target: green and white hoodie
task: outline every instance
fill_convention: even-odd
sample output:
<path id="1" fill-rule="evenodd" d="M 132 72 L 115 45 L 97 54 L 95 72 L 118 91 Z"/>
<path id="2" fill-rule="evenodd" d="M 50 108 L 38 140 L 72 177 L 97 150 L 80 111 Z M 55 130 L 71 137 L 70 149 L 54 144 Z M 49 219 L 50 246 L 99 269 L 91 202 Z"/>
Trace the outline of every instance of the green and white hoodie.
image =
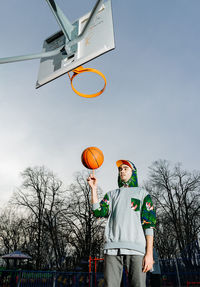
<path id="1" fill-rule="evenodd" d="M 95 203 L 92 208 L 95 217 L 104 217 L 108 218 L 108 219 L 105 231 L 105 249 L 128 249 L 137 251 L 145 254 L 145 248 L 146 244 L 145 235 L 153 235 L 153 230 L 155 227 L 156 217 L 152 201 L 150 195 L 143 189 L 139 187 L 121 187 L 117 189 L 106 193 L 103 199 L 100 203 Z"/>

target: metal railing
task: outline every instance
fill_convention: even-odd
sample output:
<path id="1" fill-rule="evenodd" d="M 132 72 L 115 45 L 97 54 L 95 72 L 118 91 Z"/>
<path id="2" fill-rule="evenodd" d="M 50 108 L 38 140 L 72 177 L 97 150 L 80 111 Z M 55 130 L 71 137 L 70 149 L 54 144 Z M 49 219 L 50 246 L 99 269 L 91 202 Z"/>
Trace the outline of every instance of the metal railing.
<path id="1" fill-rule="evenodd" d="M 43 271 L 36 271 L 20 270 L 16 271 L 12 270 L 5 270 L 0 272 L 0 286 L 3 287 L 72 287 L 76 287 L 89 286 L 89 275 L 92 279 L 92 274 L 81 272 L 75 273 L 77 272 L 65 272 Z"/>
<path id="2" fill-rule="evenodd" d="M 17 270 L 0 270 L 0 287 L 87 287 L 104 287 L 103 273 L 99 272 L 69 272 L 47 271 L 18 270 Z M 200 265 L 195 268 L 190 270 L 185 266 L 183 261 L 178 259 L 172 259 L 168 260 L 160 260 L 161 274 L 161 287 L 168 286 L 175 287 L 182 286 L 200 286 Z M 128 283 L 127 279 L 126 272 L 124 272 L 123 281 L 123 287 L 128 287 Z M 149 281 L 147 275 L 147 286 L 149 286 Z"/>

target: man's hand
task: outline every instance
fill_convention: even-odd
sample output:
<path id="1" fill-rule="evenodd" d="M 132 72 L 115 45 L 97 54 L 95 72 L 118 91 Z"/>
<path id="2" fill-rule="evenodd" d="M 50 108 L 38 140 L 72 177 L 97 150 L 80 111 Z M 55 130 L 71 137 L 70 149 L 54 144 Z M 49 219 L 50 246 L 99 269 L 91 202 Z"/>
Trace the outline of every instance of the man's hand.
<path id="1" fill-rule="evenodd" d="M 97 179 L 94 174 L 90 174 L 88 178 L 87 179 L 88 183 L 92 189 L 98 188 L 97 187 Z"/>
<path id="2" fill-rule="evenodd" d="M 146 240 L 146 252 L 143 259 L 142 270 L 145 273 L 152 269 L 154 261 L 153 263 L 153 236 L 151 235 L 147 235 L 145 236 Z"/>
<path id="3" fill-rule="evenodd" d="M 98 202 L 97 187 L 97 179 L 94 174 L 90 174 L 88 178 L 87 179 L 88 183 L 91 188 L 91 203 L 94 204 L 92 203 L 96 203 Z"/>
<path id="4" fill-rule="evenodd" d="M 153 263 L 153 256 L 151 255 L 145 254 L 144 259 L 143 257 L 142 271 L 145 273 L 152 269 L 154 261 Z"/>

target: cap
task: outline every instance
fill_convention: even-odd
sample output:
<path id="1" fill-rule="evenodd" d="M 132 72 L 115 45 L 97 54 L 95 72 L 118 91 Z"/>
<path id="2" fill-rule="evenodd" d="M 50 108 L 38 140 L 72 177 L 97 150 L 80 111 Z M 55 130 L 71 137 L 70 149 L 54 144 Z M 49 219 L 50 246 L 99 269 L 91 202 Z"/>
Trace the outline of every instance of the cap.
<path id="1" fill-rule="evenodd" d="M 116 164 L 118 168 L 123 164 L 127 165 L 128 166 L 133 170 L 136 170 L 136 168 L 133 163 L 128 160 L 118 160 L 116 163 Z"/>

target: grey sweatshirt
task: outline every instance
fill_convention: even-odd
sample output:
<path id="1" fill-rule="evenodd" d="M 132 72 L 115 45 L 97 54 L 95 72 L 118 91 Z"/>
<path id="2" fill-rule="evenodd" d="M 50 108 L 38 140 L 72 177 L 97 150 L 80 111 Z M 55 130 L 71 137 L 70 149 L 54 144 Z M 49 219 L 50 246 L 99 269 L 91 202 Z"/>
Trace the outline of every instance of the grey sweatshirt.
<path id="1" fill-rule="evenodd" d="M 155 225 L 156 218 L 154 209 L 150 195 L 143 189 L 136 187 L 121 187 L 121 188 L 111 191 L 105 194 L 104 199 L 99 203 L 93 204 L 93 212 L 96 217 L 107 217 L 108 219 L 105 231 L 105 244 L 104 248 L 107 249 L 123 248 L 138 251 L 145 254 L 145 248 L 146 244 L 145 235 L 153 235 L 153 229 Z"/>

